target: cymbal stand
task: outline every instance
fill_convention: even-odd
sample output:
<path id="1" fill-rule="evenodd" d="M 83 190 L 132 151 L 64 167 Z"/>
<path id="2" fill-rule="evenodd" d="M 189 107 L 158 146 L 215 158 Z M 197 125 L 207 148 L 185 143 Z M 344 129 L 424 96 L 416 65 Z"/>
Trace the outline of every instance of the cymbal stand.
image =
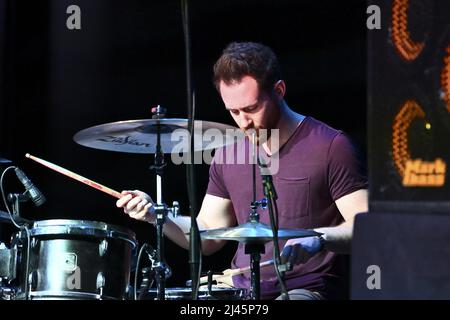
<path id="1" fill-rule="evenodd" d="M 156 262 L 152 265 L 156 275 L 157 291 L 157 295 L 156 300 L 165 300 L 165 281 L 169 269 L 165 263 L 164 250 L 164 241 L 163 226 L 166 220 L 167 215 L 170 211 L 174 217 L 178 215 L 179 207 L 178 202 L 173 202 L 173 207 L 169 207 L 163 202 L 162 191 L 162 179 L 163 169 L 166 165 L 163 152 L 161 146 L 161 126 L 159 122 L 157 124 L 157 142 L 155 156 L 155 164 L 150 167 L 151 170 L 155 170 L 156 174 L 157 194 L 157 201 L 154 207 L 154 212 L 156 216 L 157 246 Z M 159 105 L 152 109 L 153 119 L 160 119 L 165 117 L 166 110 Z"/>
<path id="2" fill-rule="evenodd" d="M 250 254 L 251 282 L 251 293 L 250 295 L 252 300 L 260 300 L 260 266 L 261 254 L 265 252 L 265 248 L 264 243 L 258 242 L 249 242 L 245 244 L 245 254 Z M 259 215 L 257 212 L 257 208 L 260 207 L 264 208 L 267 204 L 267 199 L 263 199 L 260 201 L 256 201 L 256 162 L 257 164 L 256 155 L 256 136 L 254 131 L 252 135 L 253 151 L 252 178 L 253 182 L 253 200 L 251 203 L 251 211 L 249 215 L 248 222 L 255 223 L 259 223 Z"/>

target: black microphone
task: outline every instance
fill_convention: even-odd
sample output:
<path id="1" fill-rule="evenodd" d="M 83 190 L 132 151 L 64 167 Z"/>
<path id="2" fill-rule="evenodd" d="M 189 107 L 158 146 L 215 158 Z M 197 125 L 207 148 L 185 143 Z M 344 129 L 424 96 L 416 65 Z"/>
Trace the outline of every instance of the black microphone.
<path id="1" fill-rule="evenodd" d="M 276 192 L 275 187 L 273 183 L 272 175 L 267 165 L 262 158 L 258 157 L 257 161 L 260 169 L 260 174 L 262 179 L 264 192 L 265 196 L 269 199 L 277 200 L 278 196 Z"/>
<path id="2" fill-rule="evenodd" d="M 16 174 L 18 178 L 25 188 L 29 196 L 36 206 L 39 206 L 43 204 L 46 200 L 45 196 L 44 196 L 38 188 L 34 186 L 34 185 L 31 181 L 25 174 L 22 170 L 16 167 L 15 170 Z"/>

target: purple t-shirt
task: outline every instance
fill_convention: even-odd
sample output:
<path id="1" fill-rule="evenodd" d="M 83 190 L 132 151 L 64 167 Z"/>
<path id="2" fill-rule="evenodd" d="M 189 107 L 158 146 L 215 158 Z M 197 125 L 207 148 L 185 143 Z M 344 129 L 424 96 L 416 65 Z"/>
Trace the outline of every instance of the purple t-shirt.
<path id="1" fill-rule="evenodd" d="M 306 117 L 279 151 L 279 171 L 272 177 L 278 197 L 277 203 L 279 220 L 279 228 L 301 228 L 308 229 L 326 226 L 336 226 L 344 221 L 334 201 L 359 189 L 367 188 L 367 181 L 360 162 L 350 141 L 342 132 L 334 129 L 311 117 Z M 210 177 L 207 194 L 229 199 L 232 201 L 238 224 L 242 224 L 247 221 L 253 196 L 252 171 L 252 164 L 226 164 L 227 148 L 234 148 L 235 161 L 239 149 L 248 155 L 251 143 L 246 139 L 233 145 L 218 149 L 210 168 Z M 323 250 L 304 264 L 297 265 L 285 275 L 287 289 L 303 288 L 318 291 L 327 296 L 327 286 L 343 274 L 345 270 L 342 256 Z M 273 267 L 261 268 L 261 299 L 270 299 L 279 295 L 280 291 L 277 278 Z M 250 266 L 250 256 L 244 253 L 245 245 L 240 243 L 232 262 L 232 269 Z M 250 288 L 250 273 L 232 277 L 236 287 Z M 265 253 L 261 255 L 261 262 L 273 259 L 273 242 L 268 242 L 265 246 Z M 264 198 L 260 175 L 256 174 L 257 200 Z M 270 224 L 268 210 L 258 208 L 261 223 Z M 281 249 L 286 241 L 280 241 Z"/>

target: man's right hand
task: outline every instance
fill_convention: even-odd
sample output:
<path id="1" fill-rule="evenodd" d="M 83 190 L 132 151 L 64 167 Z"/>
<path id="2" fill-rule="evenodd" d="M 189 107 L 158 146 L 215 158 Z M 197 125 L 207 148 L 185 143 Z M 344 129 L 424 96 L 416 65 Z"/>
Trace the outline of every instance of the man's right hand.
<path id="1" fill-rule="evenodd" d="M 147 222 L 154 223 L 156 218 L 153 212 L 153 202 L 150 196 L 143 192 L 138 190 L 132 191 L 122 191 L 121 194 L 123 195 L 116 203 L 116 207 L 123 208 L 124 212 L 134 219 Z"/>

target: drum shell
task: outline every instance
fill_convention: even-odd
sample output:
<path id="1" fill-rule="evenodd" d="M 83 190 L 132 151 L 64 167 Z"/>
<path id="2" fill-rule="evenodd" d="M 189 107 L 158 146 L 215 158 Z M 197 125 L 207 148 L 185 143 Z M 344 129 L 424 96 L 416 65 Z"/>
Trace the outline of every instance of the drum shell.
<path id="1" fill-rule="evenodd" d="M 28 265 L 26 259 L 28 243 L 25 230 L 18 233 L 13 238 L 14 245 L 18 247 L 19 283 L 16 298 L 21 300 L 26 298 L 43 300 L 52 299 L 128 299 L 130 275 L 136 245 L 135 234 L 123 228 L 99 222 L 89 221 L 63 220 L 47 220 L 37 222 L 30 231 L 30 243 Z"/>

